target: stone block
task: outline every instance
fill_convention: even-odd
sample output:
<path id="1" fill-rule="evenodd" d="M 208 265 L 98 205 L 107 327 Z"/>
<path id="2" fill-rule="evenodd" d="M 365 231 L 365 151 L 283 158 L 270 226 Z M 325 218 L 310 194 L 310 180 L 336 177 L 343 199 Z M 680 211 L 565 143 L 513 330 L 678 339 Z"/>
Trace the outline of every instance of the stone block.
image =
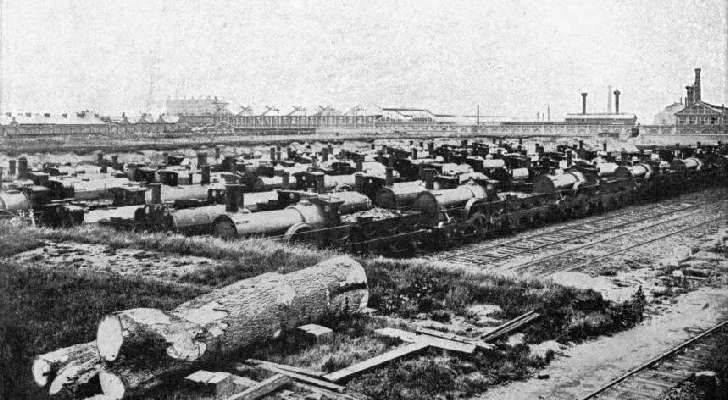
<path id="1" fill-rule="evenodd" d="M 329 328 L 314 324 L 308 324 L 298 327 L 297 329 L 307 341 L 317 344 L 327 343 L 333 340 L 333 331 Z"/>

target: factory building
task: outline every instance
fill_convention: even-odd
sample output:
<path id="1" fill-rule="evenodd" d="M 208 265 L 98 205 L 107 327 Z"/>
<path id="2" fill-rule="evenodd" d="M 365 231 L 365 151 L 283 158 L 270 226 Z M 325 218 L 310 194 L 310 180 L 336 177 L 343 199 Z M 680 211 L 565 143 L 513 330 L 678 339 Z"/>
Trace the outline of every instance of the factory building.
<path id="1" fill-rule="evenodd" d="M 197 116 L 202 115 L 213 115 L 225 109 L 230 104 L 227 102 L 216 97 L 207 96 L 206 98 L 174 99 L 168 99 L 166 103 L 167 114 L 172 116 L 187 115 L 193 115 Z"/>
<path id="2" fill-rule="evenodd" d="M 695 79 L 693 85 L 686 86 L 686 91 L 687 95 L 685 105 L 681 110 L 675 112 L 675 118 L 678 129 L 681 133 L 715 133 L 725 129 L 725 126 L 728 121 L 728 108 L 711 104 L 702 100 L 701 95 L 701 68 L 695 68 Z"/>
<path id="3" fill-rule="evenodd" d="M 102 134 L 108 132 L 107 123 L 102 120 L 99 115 L 88 111 L 83 112 L 58 114 L 25 112 L 14 114 L 10 112 L 6 113 L 0 117 L 0 130 L 3 136 L 24 135 L 54 135 L 77 134 Z"/>

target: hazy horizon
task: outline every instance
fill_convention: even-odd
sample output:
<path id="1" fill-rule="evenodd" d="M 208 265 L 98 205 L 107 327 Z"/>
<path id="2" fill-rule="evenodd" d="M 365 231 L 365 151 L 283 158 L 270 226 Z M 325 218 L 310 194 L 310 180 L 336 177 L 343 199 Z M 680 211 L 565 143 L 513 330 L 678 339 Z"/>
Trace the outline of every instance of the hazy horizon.
<path id="1" fill-rule="evenodd" d="M 685 96 L 685 85 L 693 83 L 693 68 L 702 67 L 702 99 L 713 104 L 726 104 L 726 59 L 728 36 L 725 1 L 715 0 L 686 3 L 675 0 L 627 1 L 396 1 L 351 2 L 347 1 L 181 1 L 4 0 L 2 111 L 62 112 L 89 109 L 106 114 L 143 111 L 162 112 L 166 98 L 217 96 L 232 101 L 231 110 L 238 111 L 238 105 L 251 105 L 258 113 L 267 104 L 281 107 L 331 105 L 338 108 L 374 104 L 384 107 L 423 107 L 439 113 L 474 114 L 479 104 L 481 114 L 533 119 L 550 106 L 552 120 L 561 120 L 567 112 L 581 112 L 581 92 L 588 92 L 588 112 L 606 112 L 607 85 L 622 92 L 620 110 L 637 114 L 642 124 L 651 123 L 656 112 Z"/>

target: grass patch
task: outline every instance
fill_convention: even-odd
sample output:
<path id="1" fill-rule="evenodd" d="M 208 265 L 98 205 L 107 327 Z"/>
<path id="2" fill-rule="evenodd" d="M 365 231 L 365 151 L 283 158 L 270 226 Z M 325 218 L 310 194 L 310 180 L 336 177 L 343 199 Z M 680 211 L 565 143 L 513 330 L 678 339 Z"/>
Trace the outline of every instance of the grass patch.
<path id="1" fill-rule="evenodd" d="M 0 320 L 0 343 L 6 343 L 0 362 L 0 376 L 6 377 L 1 386 L 8 393 L 33 398 L 44 398 L 30 383 L 29 366 L 33 356 L 68 345 L 92 340 L 98 321 L 103 314 L 116 310 L 138 307 L 154 307 L 168 310 L 206 290 L 180 283 L 193 283 L 210 289 L 270 271 L 285 273 L 307 267 L 338 253 L 282 244 L 268 240 L 225 241 L 213 238 L 119 232 L 108 228 L 84 226 L 66 230 L 15 227 L 0 222 L 0 261 L 7 260 L 0 273 L 0 309 L 7 310 Z M 455 315 L 466 315 L 468 306 L 474 304 L 495 304 L 502 308 L 500 318 L 509 319 L 533 310 L 543 316 L 524 330 L 528 344 L 549 340 L 573 341 L 626 328 L 638 322 L 642 316 L 638 301 L 617 305 L 606 301 L 597 292 L 574 289 L 530 279 L 519 279 L 441 269 L 425 261 L 361 258 L 369 280 L 370 305 L 385 315 L 409 318 L 421 315 L 446 323 Z M 468 358 L 447 355 L 436 350 L 404 359 L 357 377 L 348 384 L 350 388 L 377 398 L 411 399 L 432 398 L 446 393 L 467 396 L 482 392 L 492 385 L 523 378 L 550 360 L 532 356 L 526 345 L 508 346 L 500 342 L 497 348 Z M 167 284 L 120 276 L 103 271 L 82 273 L 72 268 L 43 268 L 11 262 L 8 256 L 43 245 L 45 241 L 103 244 L 115 249 L 128 248 L 209 258 L 216 261 L 176 277 L 180 284 Z M 307 344 L 290 334 L 235 356 L 236 360 L 252 357 L 330 372 L 383 353 L 399 343 L 394 340 L 376 337 L 371 332 L 382 324 L 364 315 L 344 320 L 329 319 L 321 323 L 335 330 L 334 342 L 320 345 Z M 186 398 L 172 388 L 164 388 L 151 396 L 155 398 Z M 220 364 L 208 367 L 221 371 L 227 366 Z"/>

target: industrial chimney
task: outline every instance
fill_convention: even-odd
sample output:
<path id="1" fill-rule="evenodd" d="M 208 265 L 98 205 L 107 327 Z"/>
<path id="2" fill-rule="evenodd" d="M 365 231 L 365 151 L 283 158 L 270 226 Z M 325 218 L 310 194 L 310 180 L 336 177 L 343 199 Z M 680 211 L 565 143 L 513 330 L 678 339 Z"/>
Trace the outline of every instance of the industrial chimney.
<path id="1" fill-rule="evenodd" d="M 689 85 L 685 87 L 687 92 L 686 102 L 686 106 L 691 106 L 694 102 L 694 87 L 690 85 Z"/>
<path id="2" fill-rule="evenodd" d="M 693 97 L 693 102 L 697 102 L 701 100 L 701 83 L 700 76 L 701 70 L 700 68 L 696 68 L 694 69 L 695 75 L 695 79 L 693 87 L 694 92 Z"/>
<path id="3" fill-rule="evenodd" d="M 615 114 L 619 114 L 619 97 L 621 93 L 618 89 L 613 92 L 615 96 Z"/>
<path id="4" fill-rule="evenodd" d="M 607 113 L 610 114 L 612 113 L 612 97 L 611 99 L 612 93 L 612 86 L 610 85 L 608 85 L 608 89 L 607 108 Z"/>
<path id="5" fill-rule="evenodd" d="M 586 98 L 588 93 L 584 92 L 585 93 L 581 93 L 581 95 L 583 99 L 582 104 L 583 102 L 583 110 L 582 114 L 586 115 Z"/>

